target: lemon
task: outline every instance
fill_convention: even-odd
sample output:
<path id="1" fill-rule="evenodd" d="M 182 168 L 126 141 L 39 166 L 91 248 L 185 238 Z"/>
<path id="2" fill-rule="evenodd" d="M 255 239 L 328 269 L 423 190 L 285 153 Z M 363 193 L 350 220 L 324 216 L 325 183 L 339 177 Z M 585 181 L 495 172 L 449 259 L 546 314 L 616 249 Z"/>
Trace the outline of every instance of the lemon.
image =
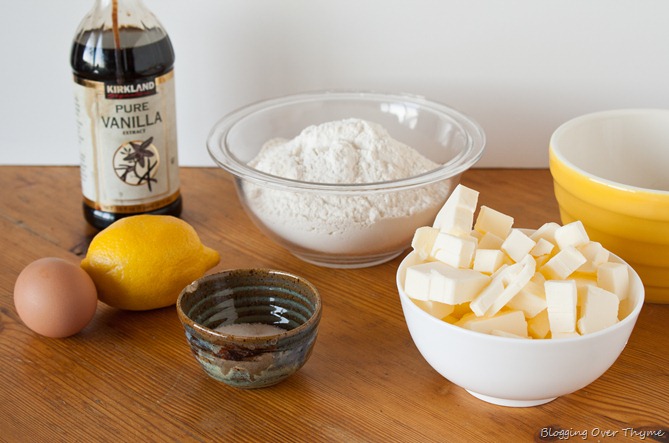
<path id="1" fill-rule="evenodd" d="M 220 258 L 218 252 L 202 244 L 198 235 L 192 226 L 179 218 L 163 215 L 137 215 L 120 219 L 96 235 L 93 239 L 81 266 L 91 277 L 95 283 L 100 300 L 113 307 L 129 310 L 148 310 L 169 306 L 175 303 L 182 289 L 217 264 Z"/>

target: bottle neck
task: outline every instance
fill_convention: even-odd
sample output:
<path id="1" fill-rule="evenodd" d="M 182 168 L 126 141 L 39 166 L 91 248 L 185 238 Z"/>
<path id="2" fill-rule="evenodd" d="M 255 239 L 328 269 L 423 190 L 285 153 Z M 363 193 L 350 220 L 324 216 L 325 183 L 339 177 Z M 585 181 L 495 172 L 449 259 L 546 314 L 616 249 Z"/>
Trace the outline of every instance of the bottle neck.
<path id="1" fill-rule="evenodd" d="M 116 7 L 120 10 L 127 11 L 148 11 L 142 0 L 96 0 L 94 8 L 98 8 L 107 9 Z"/>
<path id="2" fill-rule="evenodd" d="M 120 84 L 131 72 L 143 76 L 161 75 L 171 69 L 174 62 L 174 53 L 167 33 L 154 15 L 144 7 L 141 0 L 96 0 L 94 8 L 83 19 L 75 35 L 71 59 L 71 64 L 78 75 L 88 78 L 116 78 Z"/>
<path id="3" fill-rule="evenodd" d="M 92 9 L 81 24 L 89 29 L 109 30 L 113 29 L 130 28 L 148 30 L 163 29 L 162 25 L 149 9 L 145 6 L 142 0 L 96 0 Z"/>

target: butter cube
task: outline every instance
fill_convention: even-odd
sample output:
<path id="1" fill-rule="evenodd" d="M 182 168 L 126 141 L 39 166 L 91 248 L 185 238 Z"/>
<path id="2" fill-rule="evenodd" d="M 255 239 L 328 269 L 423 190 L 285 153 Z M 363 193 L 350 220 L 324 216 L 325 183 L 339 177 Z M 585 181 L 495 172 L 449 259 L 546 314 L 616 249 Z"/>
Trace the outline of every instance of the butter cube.
<path id="1" fill-rule="evenodd" d="M 628 266 L 622 263 L 607 262 L 599 266 L 597 270 L 597 280 L 598 286 L 617 295 L 620 300 L 624 300 L 627 298 L 629 290 L 629 275 Z"/>
<path id="2" fill-rule="evenodd" d="M 531 280 L 505 305 L 510 309 L 523 311 L 527 319 L 532 318 L 536 316 L 547 307 L 546 298 L 543 283 L 539 284 Z"/>
<path id="3" fill-rule="evenodd" d="M 474 234 L 475 233 L 481 236 L 478 243 L 478 248 L 483 249 L 501 249 L 504 239 L 499 237 L 491 232 L 480 233 L 479 231 L 474 230 Z"/>
<path id="4" fill-rule="evenodd" d="M 480 248 L 475 251 L 473 266 L 473 270 L 487 274 L 492 274 L 500 268 L 504 262 L 504 253 L 498 249 L 480 249 Z"/>
<path id="5" fill-rule="evenodd" d="M 618 312 L 620 300 L 617 295 L 613 293 L 594 285 L 588 285 L 583 300 L 581 310 L 581 316 L 577 323 L 578 330 L 582 335 L 592 333 L 606 328 L 614 324 L 618 321 Z"/>
<path id="6" fill-rule="evenodd" d="M 456 206 L 457 207 L 449 208 L 442 208 L 442 210 L 447 209 L 443 212 L 440 212 L 433 226 L 441 231 L 457 235 L 468 234 L 472 229 L 474 217 L 474 212 L 462 207 Z"/>
<path id="7" fill-rule="evenodd" d="M 531 239 L 537 242 L 541 239 L 543 239 L 555 245 L 555 231 L 560 228 L 560 224 L 553 222 L 547 222 L 540 227 L 530 235 Z"/>
<path id="8" fill-rule="evenodd" d="M 458 268 L 470 268 L 477 245 L 477 239 L 469 235 L 465 236 L 458 236 L 441 231 L 437 236 L 434 242 L 430 255 L 436 259 L 449 265 Z"/>
<path id="9" fill-rule="evenodd" d="M 512 229 L 502 244 L 501 249 L 516 262 L 520 262 L 532 250 L 537 243 L 519 229 Z"/>
<path id="10" fill-rule="evenodd" d="M 435 301 L 452 305 L 456 305 L 470 301 L 489 283 L 491 277 L 471 269 L 461 269 L 450 266 L 441 262 L 431 262 L 441 265 L 433 268 L 431 274 L 429 293 L 429 299 Z"/>
<path id="11" fill-rule="evenodd" d="M 538 257 L 548 255 L 552 253 L 555 246 L 553 243 L 543 238 L 539 238 L 536 242 L 534 247 L 530 250 L 530 254 L 535 257 Z"/>
<path id="12" fill-rule="evenodd" d="M 514 221 L 512 217 L 490 208 L 486 206 L 481 206 L 474 228 L 476 230 L 482 233 L 490 232 L 500 238 L 505 239 L 510 232 Z"/>
<path id="13" fill-rule="evenodd" d="M 548 313 L 546 309 L 544 309 L 534 317 L 527 319 L 528 327 L 528 332 L 531 337 L 537 339 L 543 339 L 547 337 L 550 331 L 550 326 L 549 322 Z"/>
<path id="14" fill-rule="evenodd" d="M 404 289 L 408 296 L 413 299 L 427 301 L 429 298 L 431 277 L 433 269 L 440 268 L 443 264 L 436 262 L 427 262 L 407 267 L 404 284 Z"/>
<path id="15" fill-rule="evenodd" d="M 555 230 L 555 241 L 558 247 L 562 250 L 568 247 L 578 247 L 586 244 L 590 241 L 587 233 L 581 221 L 577 220 L 560 227 Z"/>
<path id="16" fill-rule="evenodd" d="M 497 298 L 503 293 L 505 286 L 502 274 L 497 274 L 490 282 L 470 303 L 470 308 L 476 316 L 484 316 L 486 312 Z"/>
<path id="17" fill-rule="evenodd" d="M 609 251 L 602 246 L 600 242 L 593 242 L 591 241 L 576 248 L 583 254 L 587 261 L 577 269 L 579 272 L 590 273 L 595 273 L 598 267 L 604 263 L 608 262 L 610 255 Z"/>
<path id="18" fill-rule="evenodd" d="M 587 286 L 596 286 L 597 284 L 596 279 L 591 274 L 587 274 L 575 273 L 570 279 L 576 283 L 577 289 L 577 297 L 578 295 L 577 303 L 577 307 L 580 307 L 584 298 L 584 295 L 587 291 Z"/>
<path id="19" fill-rule="evenodd" d="M 526 255 L 524 259 L 517 264 L 523 265 L 517 273 L 508 273 L 503 276 L 503 279 L 507 282 L 503 292 L 499 294 L 492 303 L 490 307 L 486 312 L 486 316 L 494 315 L 498 312 L 516 295 L 526 286 L 535 273 L 535 264 L 534 260 L 530 255 Z"/>
<path id="20" fill-rule="evenodd" d="M 419 227 L 414 234 L 411 245 L 412 247 L 423 261 L 427 260 L 433 248 L 434 243 L 440 231 L 436 228 L 424 226 L 426 227 Z"/>
<path id="21" fill-rule="evenodd" d="M 500 274 L 504 272 L 506 272 L 506 267 L 507 269 L 510 265 L 510 263 L 506 263 L 505 261 L 491 276 L 493 278 L 495 278 Z M 504 282 L 505 286 L 507 282 L 505 280 Z"/>
<path id="22" fill-rule="evenodd" d="M 519 311 L 505 311 L 492 316 L 470 318 L 460 324 L 463 327 L 478 332 L 489 334 L 494 330 L 501 331 L 523 337 L 528 337 L 527 321 L 526 321 L 523 313 Z"/>
<path id="23" fill-rule="evenodd" d="M 449 197 L 444 206 L 449 207 L 462 207 L 473 212 L 475 211 L 478 203 L 479 192 L 459 183 Z"/>
<path id="24" fill-rule="evenodd" d="M 555 333 L 572 332 L 576 331 L 577 286 L 573 280 L 547 280 L 544 285 L 546 296 L 548 316 L 551 332 L 554 336 Z"/>
<path id="25" fill-rule="evenodd" d="M 534 265 L 534 260 L 528 255 L 526 259 L 521 262 L 503 267 L 491 277 L 492 279 L 488 285 L 471 301 L 470 308 L 477 316 L 492 315 L 496 313 L 531 279 L 535 272 Z"/>
<path id="26" fill-rule="evenodd" d="M 561 250 L 540 268 L 540 272 L 549 280 L 560 280 L 565 279 L 586 262 L 586 258 L 573 246 L 569 246 Z"/>
<path id="27" fill-rule="evenodd" d="M 429 300 L 428 301 L 418 300 L 413 299 L 413 302 L 420 308 L 429 314 L 438 319 L 442 319 L 450 315 L 454 310 L 454 306 L 443 303 L 433 301 Z"/>
<path id="28" fill-rule="evenodd" d="M 459 184 L 452 193 L 437 215 L 433 224 L 434 227 L 442 231 L 459 235 L 469 233 L 472 228 L 474 215 L 477 205 L 479 192 Z"/>

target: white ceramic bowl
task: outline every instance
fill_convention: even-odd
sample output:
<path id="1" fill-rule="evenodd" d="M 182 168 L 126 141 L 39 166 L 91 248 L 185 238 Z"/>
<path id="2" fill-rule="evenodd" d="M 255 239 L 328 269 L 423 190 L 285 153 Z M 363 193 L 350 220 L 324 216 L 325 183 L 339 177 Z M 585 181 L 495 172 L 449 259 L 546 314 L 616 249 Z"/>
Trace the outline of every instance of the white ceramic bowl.
<path id="1" fill-rule="evenodd" d="M 416 305 L 404 292 L 403 285 L 406 268 L 420 261 L 412 251 L 401 263 L 397 272 L 396 281 L 405 318 L 411 337 L 422 356 L 436 371 L 453 383 L 463 388 L 476 397 L 487 402 L 503 406 L 526 407 L 547 403 L 558 397 L 572 393 L 590 384 L 606 372 L 622 352 L 634 327 L 644 301 L 644 288 L 636 272 L 630 270 L 631 289 L 628 298 L 629 302 L 623 309 L 627 314 L 623 320 L 608 328 L 591 334 L 573 338 L 536 340 L 501 337 L 476 332 L 447 323 L 430 315 Z"/>
<path id="2" fill-rule="evenodd" d="M 246 212 L 263 233 L 301 259 L 318 265 L 341 268 L 365 267 L 385 262 L 401 254 L 410 244 L 413 234 L 418 227 L 430 224 L 443 204 L 459 181 L 461 174 L 477 162 L 484 150 L 485 138 L 483 131 L 475 121 L 451 108 L 417 96 L 353 92 L 318 92 L 289 96 L 249 105 L 226 116 L 215 125 L 207 141 L 208 150 L 217 164 L 234 176 L 237 193 Z M 394 139 L 410 146 L 441 166 L 426 173 L 399 180 L 362 184 L 317 183 L 294 180 L 264 173 L 248 165 L 249 161 L 256 157 L 265 142 L 276 137 L 292 139 L 308 126 L 350 118 L 364 119 L 382 125 Z"/>

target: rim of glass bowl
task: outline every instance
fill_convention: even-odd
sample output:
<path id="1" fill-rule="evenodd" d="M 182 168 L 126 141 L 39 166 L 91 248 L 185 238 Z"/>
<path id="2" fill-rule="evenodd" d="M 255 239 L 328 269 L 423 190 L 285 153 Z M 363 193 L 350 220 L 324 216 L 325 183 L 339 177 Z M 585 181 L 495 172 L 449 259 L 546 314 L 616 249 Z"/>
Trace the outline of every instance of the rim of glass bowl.
<path id="1" fill-rule="evenodd" d="M 486 138 L 482 127 L 474 120 L 461 112 L 442 104 L 428 100 L 421 96 L 406 94 L 390 94 L 371 92 L 337 91 L 316 91 L 285 96 L 256 102 L 238 109 L 226 115 L 215 124 L 207 139 L 207 148 L 211 157 L 217 165 L 239 178 L 274 188 L 285 190 L 342 194 L 367 193 L 398 191 L 414 188 L 444 180 L 462 173 L 475 164 L 481 157 L 485 148 Z M 264 109 L 304 102 L 311 102 L 316 100 L 327 101 L 343 100 L 385 102 L 399 101 L 422 107 L 437 113 L 446 114 L 461 130 L 466 138 L 465 148 L 452 159 L 437 168 L 421 174 L 397 180 L 370 183 L 342 184 L 307 182 L 281 177 L 256 170 L 234 156 L 226 147 L 225 139 L 230 130 L 242 119 Z"/>

